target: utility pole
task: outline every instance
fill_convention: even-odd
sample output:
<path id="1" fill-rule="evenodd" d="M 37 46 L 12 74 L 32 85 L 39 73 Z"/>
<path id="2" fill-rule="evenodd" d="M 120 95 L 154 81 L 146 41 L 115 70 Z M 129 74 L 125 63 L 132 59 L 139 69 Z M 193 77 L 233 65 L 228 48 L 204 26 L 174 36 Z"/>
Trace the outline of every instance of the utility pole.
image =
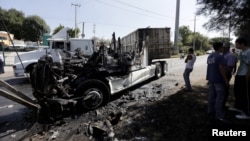
<path id="1" fill-rule="evenodd" d="M 193 48 L 195 51 L 195 46 L 196 38 L 195 31 L 196 33 L 195 29 L 196 31 L 196 16 L 195 14 L 194 21 L 194 27 L 193 40 Z"/>
<path id="2" fill-rule="evenodd" d="M 179 31 L 179 18 L 180 4 L 180 0 L 177 0 L 176 7 L 176 12 L 175 25 L 175 29 L 174 44 L 174 49 L 176 52 L 177 54 L 179 50 L 178 45 Z"/>
<path id="3" fill-rule="evenodd" d="M 75 6 L 75 36 L 76 38 L 76 34 L 77 20 L 77 6 L 80 7 L 82 5 L 76 4 L 71 3 L 73 4 L 70 5 Z"/>
<path id="4" fill-rule="evenodd" d="M 231 27 L 231 12 L 228 14 L 230 14 L 229 21 L 229 44 L 231 40 L 230 39 Z"/>
<path id="5" fill-rule="evenodd" d="M 84 23 L 83 21 L 82 30 L 82 34 L 81 35 L 83 39 L 85 37 L 84 30 Z"/>
<path id="6" fill-rule="evenodd" d="M 96 27 L 95 23 L 94 25 L 93 23 L 93 32 L 95 38 Z"/>

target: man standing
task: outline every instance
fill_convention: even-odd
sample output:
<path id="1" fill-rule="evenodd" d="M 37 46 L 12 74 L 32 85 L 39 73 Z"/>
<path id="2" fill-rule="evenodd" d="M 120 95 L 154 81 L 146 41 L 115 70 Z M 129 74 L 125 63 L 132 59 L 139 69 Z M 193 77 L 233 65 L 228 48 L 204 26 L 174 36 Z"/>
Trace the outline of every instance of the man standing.
<path id="1" fill-rule="evenodd" d="M 232 54 L 235 56 L 236 60 L 233 72 L 233 74 L 235 74 L 237 69 L 238 56 L 238 52 L 237 54 L 235 48 L 232 48 Z"/>
<path id="2" fill-rule="evenodd" d="M 225 72 L 226 70 L 226 76 L 229 83 L 230 83 L 230 81 L 232 77 L 233 72 L 236 62 L 236 58 L 233 54 L 233 53 L 230 52 L 230 43 L 224 43 L 223 46 L 223 55 L 226 61 Z M 230 86 L 229 88 L 230 85 L 226 85 L 225 88 L 225 95 L 224 104 L 224 108 L 226 108 L 226 102 L 228 98 L 229 94 L 229 90 Z"/>
<path id="3" fill-rule="evenodd" d="M 220 121 L 223 122 L 227 122 L 227 121 L 224 116 L 224 109 L 223 104 L 225 96 L 225 85 L 228 85 L 228 81 L 226 76 L 225 69 L 226 62 L 224 57 L 219 53 L 222 53 L 222 48 L 223 44 L 221 42 L 217 42 L 213 44 L 213 49 L 214 47 L 215 52 L 214 52 L 208 56 L 207 61 L 207 72 L 206 79 L 208 80 L 209 84 L 208 103 L 208 114 L 211 115 L 215 115 L 215 118 Z"/>
<path id="4" fill-rule="evenodd" d="M 192 91 L 192 88 L 190 82 L 190 74 L 193 70 L 193 67 L 196 60 L 196 56 L 194 54 L 193 48 L 189 48 L 187 57 L 186 57 L 185 61 L 186 65 L 185 70 L 183 74 L 184 79 L 186 88 L 185 87 L 185 91 Z"/>
<path id="5" fill-rule="evenodd" d="M 241 51 L 239 55 L 240 64 L 239 66 L 235 77 L 234 88 L 235 103 L 234 105 L 235 107 L 228 110 L 233 110 L 238 111 L 242 114 L 236 115 L 236 118 L 241 119 L 250 119 L 250 90 L 249 92 L 250 84 L 249 82 L 250 78 L 250 49 L 247 45 L 247 40 L 244 38 L 238 37 L 235 42 L 236 46 L 236 48 L 241 50 Z"/>

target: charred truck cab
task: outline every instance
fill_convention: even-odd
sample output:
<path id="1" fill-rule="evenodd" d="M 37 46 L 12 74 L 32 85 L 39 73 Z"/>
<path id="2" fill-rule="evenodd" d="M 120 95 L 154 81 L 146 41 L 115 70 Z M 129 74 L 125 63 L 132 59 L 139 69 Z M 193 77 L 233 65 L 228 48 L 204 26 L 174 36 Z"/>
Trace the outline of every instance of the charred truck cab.
<path id="1" fill-rule="evenodd" d="M 19 57 L 15 55 L 13 67 L 14 76 L 17 77 L 25 76 L 26 73 L 28 77 L 29 75 L 32 70 L 34 65 L 38 62 L 39 58 L 44 55 L 47 54 L 52 57 L 53 61 L 53 62 L 62 63 L 64 58 L 70 58 L 70 57 L 75 55 L 75 52 L 81 53 L 83 56 L 88 57 L 92 55 L 96 47 L 95 46 L 94 40 L 90 39 L 69 38 L 67 33 L 69 29 L 69 28 L 65 27 L 57 33 L 47 40 L 49 44 L 48 48 L 42 49 L 26 52 L 19 54 Z"/>
<path id="2" fill-rule="evenodd" d="M 169 34 L 170 30 L 169 28 L 146 28 L 142 29 L 138 29 L 125 37 L 116 39 L 113 32 L 111 45 L 108 47 L 103 44 L 99 47 L 99 51 L 95 49 L 91 56 L 83 56 L 80 51 L 76 49 L 76 53 L 70 57 L 61 58 L 62 63 L 54 62 L 52 55 L 47 54 L 41 57 L 31 72 L 30 78 L 34 97 L 36 97 L 37 101 L 42 108 L 50 117 L 54 117 L 63 111 L 72 110 L 79 108 L 82 109 L 93 110 L 108 103 L 111 95 L 112 95 L 154 77 L 157 79 L 166 74 L 167 70 L 167 62 L 163 60 L 170 57 L 170 38 Z"/>

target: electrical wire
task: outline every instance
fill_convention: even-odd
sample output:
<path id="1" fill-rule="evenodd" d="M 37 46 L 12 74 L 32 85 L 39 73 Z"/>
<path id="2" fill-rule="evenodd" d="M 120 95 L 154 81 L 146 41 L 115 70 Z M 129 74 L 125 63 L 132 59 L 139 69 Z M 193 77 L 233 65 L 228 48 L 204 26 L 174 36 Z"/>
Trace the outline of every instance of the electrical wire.
<path id="1" fill-rule="evenodd" d="M 165 19 L 162 18 L 163 17 L 162 15 L 161 18 L 153 17 L 154 16 L 152 16 L 145 14 L 141 13 L 128 9 L 114 5 L 100 0 L 95 0 L 95 1 L 100 3 L 103 4 L 113 7 L 124 10 L 131 13 L 139 15 L 148 16 L 146 17 L 154 18 L 160 20 L 165 20 L 168 18 L 166 17 L 164 15 L 164 17 Z"/>
<path id="2" fill-rule="evenodd" d="M 158 13 L 151 11 L 150 11 L 146 9 L 141 8 L 127 3 L 123 2 L 119 0 L 112 0 L 112 1 L 125 5 L 136 9 L 139 10 L 149 13 L 155 15 L 163 17 L 167 18 L 165 17 L 174 18 L 172 17 Z"/>

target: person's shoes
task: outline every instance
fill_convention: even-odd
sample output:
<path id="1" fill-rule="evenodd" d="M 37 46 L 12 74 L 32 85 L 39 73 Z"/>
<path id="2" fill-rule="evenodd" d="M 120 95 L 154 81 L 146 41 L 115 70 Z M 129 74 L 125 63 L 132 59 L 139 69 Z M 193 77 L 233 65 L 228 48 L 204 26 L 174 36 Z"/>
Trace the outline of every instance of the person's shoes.
<path id="1" fill-rule="evenodd" d="M 228 106 L 224 106 L 223 108 L 226 112 L 229 108 Z"/>
<path id="2" fill-rule="evenodd" d="M 225 118 L 224 118 L 216 118 L 216 120 L 222 123 L 226 123 L 227 124 L 231 122 L 227 119 Z"/>
<path id="3" fill-rule="evenodd" d="M 192 89 L 184 89 L 185 92 L 192 92 Z"/>
<path id="4" fill-rule="evenodd" d="M 250 119 L 250 116 L 248 116 L 245 114 L 242 114 L 234 116 L 238 119 Z"/>
<path id="5" fill-rule="evenodd" d="M 234 107 L 231 107 L 227 109 L 230 111 L 237 112 L 241 114 L 245 113 L 241 110 Z"/>
<path id="6" fill-rule="evenodd" d="M 213 112 L 210 113 L 209 111 L 208 116 L 210 117 L 214 117 L 215 115 L 215 113 Z"/>
<path id="7" fill-rule="evenodd" d="M 215 113 L 208 113 L 208 120 L 213 121 L 215 120 Z"/>

